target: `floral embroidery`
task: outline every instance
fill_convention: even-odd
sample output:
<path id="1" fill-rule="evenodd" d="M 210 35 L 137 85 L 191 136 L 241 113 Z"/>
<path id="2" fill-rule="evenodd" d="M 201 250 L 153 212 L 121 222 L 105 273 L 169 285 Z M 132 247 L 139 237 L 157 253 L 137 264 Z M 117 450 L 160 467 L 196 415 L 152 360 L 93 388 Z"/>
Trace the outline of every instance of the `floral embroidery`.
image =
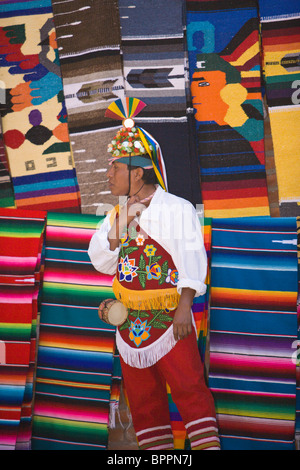
<path id="1" fill-rule="evenodd" d="M 146 245 L 145 249 L 144 250 L 145 254 L 149 257 L 154 256 L 157 249 L 152 245 Z"/>
<path id="2" fill-rule="evenodd" d="M 161 255 L 157 256 L 155 255 L 157 248 L 152 244 L 147 244 L 143 250 L 138 247 L 143 247 L 146 239 L 144 234 L 138 232 L 134 226 L 132 226 L 121 236 L 120 253 L 121 257 L 118 265 L 119 279 L 120 282 L 124 281 L 131 282 L 137 275 L 140 285 L 145 290 L 147 281 L 158 281 L 158 284 L 161 285 L 166 282 L 170 283 L 175 286 L 178 281 L 178 271 L 169 269 L 167 260 L 160 264 L 159 264 L 162 257 Z M 138 266 L 135 265 L 136 260 L 128 260 L 128 256 L 139 249 L 144 252 L 139 254 L 139 258 L 137 262 Z"/>
<path id="3" fill-rule="evenodd" d="M 128 255 L 127 254 L 125 258 L 120 257 L 120 263 L 119 261 L 118 266 L 119 278 L 120 282 L 124 280 L 127 282 L 131 282 L 134 277 L 138 275 L 136 272 L 139 266 L 135 266 L 135 259 L 128 259 Z"/>
<path id="4" fill-rule="evenodd" d="M 177 285 L 178 281 L 178 271 L 174 269 L 175 270 L 169 269 L 168 270 L 168 274 L 166 278 L 165 282 L 170 283 L 175 286 Z"/>
<path id="5" fill-rule="evenodd" d="M 143 246 L 145 241 L 145 239 L 143 235 L 141 234 L 139 234 L 135 240 L 137 245 L 139 246 Z"/>
<path id="6" fill-rule="evenodd" d="M 125 323 L 119 327 L 120 332 L 129 329 L 129 336 L 130 340 L 134 342 L 137 347 L 140 346 L 141 342 L 149 339 L 151 335 L 150 334 L 150 328 L 159 329 L 167 329 L 172 321 L 172 314 L 170 309 L 164 309 L 147 311 L 141 310 L 134 310 L 128 309 L 128 317 Z M 177 309 L 175 307 L 173 310 Z"/>
<path id="7" fill-rule="evenodd" d="M 159 264 L 157 263 L 153 263 L 149 266 L 146 266 L 147 279 L 150 280 L 152 279 L 159 280 L 161 276 L 161 268 Z"/>
<path id="8" fill-rule="evenodd" d="M 137 347 L 139 347 L 142 342 L 146 340 L 150 337 L 150 333 L 149 332 L 151 328 L 151 326 L 147 326 L 147 320 L 143 322 L 138 317 L 133 323 L 132 320 L 130 325 L 129 332 L 129 336 L 130 340 L 134 342 Z"/>

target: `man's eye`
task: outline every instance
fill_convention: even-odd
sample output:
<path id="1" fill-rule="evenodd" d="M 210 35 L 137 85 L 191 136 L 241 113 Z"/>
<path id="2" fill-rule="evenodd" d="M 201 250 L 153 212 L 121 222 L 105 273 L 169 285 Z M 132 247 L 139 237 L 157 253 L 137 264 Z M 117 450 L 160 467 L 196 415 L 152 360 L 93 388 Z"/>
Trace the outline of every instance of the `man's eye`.
<path id="1" fill-rule="evenodd" d="M 208 86 L 211 84 L 208 82 L 198 82 L 198 87 L 203 87 Z"/>

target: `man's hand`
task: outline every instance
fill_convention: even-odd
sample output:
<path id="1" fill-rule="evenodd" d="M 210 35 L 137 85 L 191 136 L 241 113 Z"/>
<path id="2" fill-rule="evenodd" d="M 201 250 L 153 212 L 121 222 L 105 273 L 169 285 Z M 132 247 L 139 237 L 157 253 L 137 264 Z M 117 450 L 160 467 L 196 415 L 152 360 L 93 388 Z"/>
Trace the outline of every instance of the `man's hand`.
<path id="1" fill-rule="evenodd" d="M 173 331 L 174 337 L 176 341 L 184 338 L 188 336 L 192 331 L 192 322 L 191 309 L 195 293 L 195 291 L 189 288 L 183 288 L 182 291 L 178 306 L 175 313 L 173 323 Z"/>
<path id="2" fill-rule="evenodd" d="M 108 239 L 110 243 L 110 249 L 113 250 L 118 247 L 120 242 L 120 238 L 126 229 L 131 224 L 135 217 L 139 216 L 146 207 L 144 204 L 140 203 L 138 196 L 131 196 L 127 203 L 121 210 L 119 216 L 115 220 L 113 225 L 108 235 Z"/>

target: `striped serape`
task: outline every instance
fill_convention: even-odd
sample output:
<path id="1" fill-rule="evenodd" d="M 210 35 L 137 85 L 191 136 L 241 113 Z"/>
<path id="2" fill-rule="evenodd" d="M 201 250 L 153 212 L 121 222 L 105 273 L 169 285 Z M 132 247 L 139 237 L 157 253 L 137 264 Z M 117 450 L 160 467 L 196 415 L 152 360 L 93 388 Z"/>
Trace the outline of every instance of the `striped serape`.
<path id="1" fill-rule="evenodd" d="M 300 4 L 298 0 L 292 0 L 288 2 L 277 0 L 270 2 L 266 0 L 259 0 L 263 56 L 263 64 L 266 88 L 266 95 L 273 141 L 275 161 L 278 185 L 280 212 L 280 216 L 300 216 L 300 190 L 299 184 L 300 176 L 300 155 L 299 144 L 300 122 L 300 104 L 299 93 L 300 73 L 299 62 L 300 40 Z"/>
<path id="2" fill-rule="evenodd" d="M 116 204 L 117 200 L 109 191 L 106 174 L 108 166 L 107 155 L 107 145 L 116 135 L 116 126 L 120 127 L 120 123 L 104 117 L 108 105 L 119 98 L 124 98 L 124 84 L 120 48 L 120 25 L 118 5 L 118 0 L 100 0 L 88 2 L 84 0 L 52 2 L 57 35 L 58 49 L 61 67 L 71 141 L 81 198 L 81 207 L 82 213 L 96 214 L 99 206 L 105 204 Z"/>
<path id="3" fill-rule="evenodd" d="M 297 293 L 298 287 L 296 233 L 296 218 L 274 218 L 254 217 L 235 219 L 214 219 L 212 225 L 210 360 L 209 385 L 214 395 L 222 450 L 293 450 L 295 445 L 296 367 L 295 357 L 297 334 Z"/>
<path id="4" fill-rule="evenodd" d="M 5 102 L 1 104 L 2 112 L 3 139 L 6 148 L 14 191 L 16 207 L 22 209 L 36 209 L 73 212 L 80 212 L 80 199 L 75 170 L 72 159 L 67 119 L 53 17 L 51 0 L 34 0 L 30 1 L 14 0 L 5 0 L 1 2 L 0 21 L 0 30 L 1 46 L 0 55 L 1 79 L 5 86 Z"/>
<path id="5" fill-rule="evenodd" d="M 210 291 L 210 265 L 211 243 L 211 228 L 212 220 L 209 218 L 200 218 L 200 222 L 202 227 L 205 247 L 208 259 L 208 269 L 206 281 L 207 286 L 207 290 L 205 294 L 194 299 L 192 309 L 198 337 L 198 346 L 201 358 L 203 363 L 208 367 L 207 349 L 208 325 L 208 314 Z M 172 398 L 170 387 L 167 385 L 171 423 L 174 441 L 174 448 L 178 450 L 182 449 L 189 448 L 190 444 L 187 435 L 183 422 L 177 407 Z"/>
<path id="6" fill-rule="evenodd" d="M 238 1 L 203 1 L 191 0 L 186 2 L 187 28 L 187 41 L 189 64 L 190 85 L 197 129 L 197 138 L 202 197 L 206 217 L 228 217 L 261 216 L 269 215 L 269 206 L 265 165 L 263 107 L 261 89 L 260 53 L 259 42 L 259 24 L 256 0 Z"/>
<path id="7" fill-rule="evenodd" d="M 98 318 L 98 305 L 106 298 L 113 298 L 112 289 L 112 277 L 103 275 L 95 270 L 90 261 L 87 252 L 91 237 L 102 219 L 92 215 L 77 215 L 48 213 L 48 219 L 46 235 L 45 266 L 41 308 L 39 341 L 37 366 L 32 448 L 38 450 L 107 449 L 111 388 L 114 371 L 115 329 L 104 323 Z"/>
<path id="8" fill-rule="evenodd" d="M 31 439 L 33 388 L 33 378 L 35 363 L 36 341 L 36 328 L 40 287 L 40 280 L 42 272 L 42 251 L 46 218 L 46 212 L 11 209 L 0 209 L 0 340 L 0 450 L 29 449 L 31 444 Z"/>

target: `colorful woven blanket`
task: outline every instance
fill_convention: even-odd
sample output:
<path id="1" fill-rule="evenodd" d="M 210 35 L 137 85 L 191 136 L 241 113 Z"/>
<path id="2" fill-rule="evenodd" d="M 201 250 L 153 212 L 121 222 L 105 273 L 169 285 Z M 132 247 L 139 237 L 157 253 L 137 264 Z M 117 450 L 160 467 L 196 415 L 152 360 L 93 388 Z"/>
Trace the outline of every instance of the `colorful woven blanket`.
<path id="1" fill-rule="evenodd" d="M 124 97 L 124 88 L 120 50 L 120 25 L 118 5 L 118 0 L 100 0 L 87 3 L 85 0 L 75 0 L 71 2 L 53 2 L 54 19 L 57 33 L 58 50 L 60 59 L 66 105 L 74 159 L 80 189 L 82 213 L 96 214 L 98 207 L 102 204 L 117 204 L 116 198 L 111 195 L 108 187 L 106 173 L 108 167 L 107 156 L 107 144 L 115 137 L 116 130 L 111 128 L 120 124 L 103 116 L 109 104 L 119 98 Z"/>
<path id="2" fill-rule="evenodd" d="M 296 222 L 295 218 L 254 218 L 214 219 L 212 227 L 210 355 L 209 385 L 214 395 L 222 450 L 281 450 L 295 448 L 296 368 L 295 358 L 297 338 L 297 304 L 298 280 Z"/>
<path id="3" fill-rule="evenodd" d="M 1 70 L 6 89 L 6 100 L 3 113 L 3 135 L 8 157 L 15 195 L 16 206 L 20 208 L 78 212 L 80 204 L 77 181 L 71 153 L 63 91 L 52 10 L 51 0 L 25 2 L 17 1 L 5 1 L 1 3 L 0 25 L 1 45 Z"/>
<path id="4" fill-rule="evenodd" d="M 280 216 L 299 216 L 300 192 L 299 184 L 300 176 L 300 153 L 299 149 L 300 115 L 299 82 L 300 76 L 299 59 L 300 37 L 300 6 L 298 0 L 292 0 L 287 4 L 278 0 L 270 3 L 266 0 L 259 0 L 259 6 L 260 10 L 264 69 L 267 102 L 269 110 L 278 185 L 280 209 Z"/>
<path id="5" fill-rule="evenodd" d="M 46 217 L 46 213 L 41 211 L 30 211 L 11 209 L 0 209 L 0 339 L 0 449 L 29 449 L 31 444 L 31 435 L 33 396 L 33 380 L 36 350 L 36 329 L 42 268 L 42 252 Z"/>
<path id="6" fill-rule="evenodd" d="M 255 1 L 194 1 L 186 1 L 187 11 L 187 38 L 191 92 L 197 127 L 197 137 L 202 197 L 206 217 L 231 217 L 269 215 L 269 208 L 265 168 L 263 111 L 260 80 L 261 75 L 257 8 Z"/>
<path id="7" fill-rule="evenodd" d="M 98 306 L 103 299 L 113 297 L 111 286 L 112 282 L 111 276 L 102 275 L 93 268 L 87 253 L 90 239 L 101 219 L 92 215 L 65 215 L 49 213 L 46 234 L 45 267 L 41 307 L 39 343 L 38 351 L 32 445 L 34 450 L 47 449 L 67 450 L 78 449 L 106 449 L 108 442 L 108 429 L 112 381 L 114 376 L 115 329 L 104 323 L 98 318 Z M 117 392 L 114 388 L 113 400 L 117 400 Z"/>
<path id="8" fill-rule="evenodd" d="M 119 4 L 121 31 L 121 47 L 124 66 L 125 90 L 125 96 L 139 98 L 147 104 L 143 111 L 136 117 L 136 123 L 154 136 L 160 144 L 168 175 L 168 187 L 169 191 L 188 200 L 194 204 L 201 203 L 199 172 L 196 156 L 194 123 L 186 111 L 190 105 L 186 66 L 185 14 L 183 14 L 184 0 L 167 0 L 163 2 L 159 0 L 120 0 Z"/>

